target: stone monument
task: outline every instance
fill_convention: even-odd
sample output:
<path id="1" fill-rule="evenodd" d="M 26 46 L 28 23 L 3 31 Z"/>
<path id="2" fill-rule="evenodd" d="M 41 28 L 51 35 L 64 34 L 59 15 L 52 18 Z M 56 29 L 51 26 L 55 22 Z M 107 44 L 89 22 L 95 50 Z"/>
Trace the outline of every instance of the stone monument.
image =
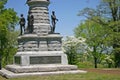
<path id="1" fill-rule="evenodd" d="M 73 65 L 68 65 L 67 55 L 65 54 L 64 53 L 61 48 L 62 44 L 62 36 L 59 34 L 50 34 L 51 30 L 50 27 L 50 23 L 48 14 L 48 6 L 50 2 L 49 0 L 27 0 L 27 3 L 29 7 L 29 10 L 30 14 L 34 16 L 33 31 L 32 33 L 25 34 L 18 37 L 18 51 L 14 57 L 14 64 L 10 65 L 7 65 L 6 68 L 1 70 L 0 73 L 2 75 L 8 78 L 21 77 L 25 76 L 38 75 L 46 75 L 57 74 L 74 73 L 86 73 L 85 71 L 77 70 L 77 66 Z"/>

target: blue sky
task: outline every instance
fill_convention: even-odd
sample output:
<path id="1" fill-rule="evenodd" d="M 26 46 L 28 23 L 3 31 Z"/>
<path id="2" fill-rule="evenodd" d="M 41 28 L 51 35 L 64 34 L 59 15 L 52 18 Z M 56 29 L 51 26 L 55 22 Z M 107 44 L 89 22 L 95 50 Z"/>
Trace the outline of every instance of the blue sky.
<path id="1" fill-rule="evenodd" d="M 60 20 L 57 23 L 56 28 L 56 32 L 60 33 L 64 36 L 70 36 L 74 35 L 74 31 L 73 33 L 74 28 L 78 26 L 81 20 L 85 19 L 82 17 L 77 16 L 78 12 L 86 7 L 88 7 L 95 8 L 96 6 L 97 5 L 98 5 L 100 0 L 50 0 L 51 2 L 51 4 L 49 6 L 49 16 L 50 16 L 52 11 L 55 11 L 56 15 L 56 17 Z M 26 18 L 28 10 L 28 6 L 24 3 L 28 0 L 8 0 L 8 3 L 6 5 L 7 8 L 14 8 L 14 10 L 18 13 L 18 17 L 21 13 L 24 14 L 25 18 Z M 15 26 L 17 27 L 18 30 L 19 28 L 19 26 Z"/>

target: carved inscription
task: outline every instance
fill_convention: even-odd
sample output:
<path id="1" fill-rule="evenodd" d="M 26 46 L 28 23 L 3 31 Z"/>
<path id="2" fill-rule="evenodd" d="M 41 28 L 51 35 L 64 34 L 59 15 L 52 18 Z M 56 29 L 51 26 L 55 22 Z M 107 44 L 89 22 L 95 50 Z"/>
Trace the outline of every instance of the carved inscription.
<path id="1" fill-rule="evenodd" d="M 30 64 L 60 64 L 61 62 L 61 56 L 33 56 L 35 57 L 30 57 Z"/>

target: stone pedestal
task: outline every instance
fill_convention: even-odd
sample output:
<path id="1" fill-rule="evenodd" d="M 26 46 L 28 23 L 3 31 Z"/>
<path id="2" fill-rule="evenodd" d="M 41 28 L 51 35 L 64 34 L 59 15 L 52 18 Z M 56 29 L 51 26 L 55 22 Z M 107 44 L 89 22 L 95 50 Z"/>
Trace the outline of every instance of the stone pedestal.
<path id="1" fill-rule="evenodd" d="M 14 60 L 14 64 L 20 65 L 23 66 L 35 65 L 42 64 L 60 64 L 64 65 L 63 64 L 67 65 L 68 63 L 66 54 L 64 54 L 61 48 L 62 44 L 61 38 L 63 37 L 59 35 L 61 34 L 49 34 L 44 36 L 40 36 L 36 34 L 26 34 L 22 36 L 19 36 L 18 39 L 19 46 L 18 47 L 18 51 L 15 56 Z"/>
<path id="2" fill-rule="evenodd" d="M 16 65 L 25 66 L 37 65 L 50 64 L 58 64 L 67 65 L 67 56 L 61 51 L 41 51 L 37 52 L 31 51 L 29 52 L 17 52 L 17 54 L 15 56 L 15 63 Z"/>
<path id="3" fill-rule="evenodd" d="M 62 42 L 62 36 L 59 34 L 53 33 L 55 34 L 49 34 L 51 33 L 49 17 L 48 16 L 48 6 L 50 2 L 46 0 L 28 0 L 27 5 L 28 3 L 29 8 L 29 12 L 34 16 L 34 24 L 33 33 L 31 34 L 25 34 L 21 36 L 18 37 L 18 51 L 15 56 L 14 59 L 14 64 L 12 65 L 8 65 L 5 67 L 7 68 L 0 71 L 0 74 L 8 78 L 21 77 L 25 76 L 38 75 L 45 75 L 58 74 L 75 73 L 86 73 L 85 71 L 77 70 L 77 66 L 73 65 L 68 65 L 67 55 L 63 53 L 62 48 L 61 50 Z"/>
<path id="4" fill-rule="evenodd" d="M 61 51 L 62 41 L 61 42 L 62 36 L 59 34 L 48 34 L 44 36 L 40 36 L 36 34 L 26 34 L 22 36 L 19 36 L 18 39 L 18 45 L 19 43 L 18 48 L 18 52 L 22 52 L 25 51 L 23 52 L 30 51 Z"/>

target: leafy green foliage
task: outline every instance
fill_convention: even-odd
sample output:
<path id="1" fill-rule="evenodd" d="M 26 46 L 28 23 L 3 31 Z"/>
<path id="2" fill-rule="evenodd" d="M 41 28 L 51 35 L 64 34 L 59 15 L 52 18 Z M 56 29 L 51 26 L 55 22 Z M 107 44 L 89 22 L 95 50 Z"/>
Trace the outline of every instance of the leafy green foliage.
<path id="1" fill-rule="evenodd" d="M 85 52 L 85 47 L 87 46 L 85 42 L 85 39 L 80 37 L 79 38 L 71 37 L 73 36 L 69 37 L 65 37 L 67 38 L 63 41 L 63 45 L 64 51 L 67 55 L 68 56 L 68 60 L 69 64 L 77 64 L 79 60 L 78 61 L 78 56 L 79 54 L 77 53 L 84 52 Z"/>
<path id="2" fill-rule="evenodd" d="M 86 41 L 88 45 L 91 49 L 91 51 L 90 51 L 92 54 L 94 61 L 96 69 L 97 67 L 97 63 L 99 63 L 101 57 L 103 52 L 107 51 L 109 47 L 108 48 L 109 41 L 107 41 L 112 39 L 108 39 L 109 34 L 109 30 L 103 26 L 102 26 L 99 24 L 95 22 L 90 20 L 86 20 L 85 22 L 80 24 L 79 26 L 75 28 L 74 33 L 75 31 L 75 36 L 78 37 L 82 36 L 82 37 L 86 38 Z M 107 34 L 106 32 L 107 30 Z"/>
<path id="3" fill-rule="evenodd" d="M 115 61 L 116 65 L 114 66 L 117 66 L 115 67 L 120 66 L 120 48 L 115 48 L 114 52 L 115 56 Z"/>
<path id="4" fill-rule="evenodd" d="M 112 45 L 114 49 L 113 51 L 115 59 L 115 67 L 120 67 L 120 54 L 117 53 L 120 53 L 120 49 L 119 51 L 120 45 L 120 35 L 119 37 L 120 33 L 120 0 L 103 0 L 103 2 L 108 4 L 107 7 L 109 8 L 106 8 L 110 10 L 110 13 L 105 13 L 110 16 L 111 16 L 110 19 L 108 26 L 112 29 L 112 33 L 113 35 L 112 40 L 113 38 L 112 42 L 113 40 Z M 119 59 L 118 57 L 119 55 Z"/>
<path id="5" fill-rule="evenodd" d="M 12 9 L 11 8 L 7 9 L 3 6 L 7 3 L 7 0 L 0 0 L 0 54 L 1 60 L 0 61 L 2 61 L 5 63 L 3 64 L 8 64 L 8 63 L 10 60 L 10 56 L 12 56 L 13 52 L 14 54 L 16 50 L 15 47 L 16 39 L 16 35 L 17 35 L 14 31 L 15 26 L 18 20 L 18 17 L 16 15 L 17 13 Z"/>
<path id="6" fill-rule="evenodd" d="M 94 59 L 97 59 L 97 56 L 102 56 L 100 55 L 95 55 L 97 54 L 101 54 L 101 52 L 103 52 L 107 50 L 107 54 L 110 54 L 112 49 L 114 54 L 115 62 L 116 62 L 116 59 L 118 59 L 117 61 L 119 61 L 119 62 L 115 63 L 116 66 L 117 67 L 119 67 L 120 62 L 119 59 L 118 58 L 116 57 L 120 55 L 118 53 L 117 56 L 115 52 L 120 53 L 118 48 L 120 48 L 120 35 L 119 37 L 120 33 L 120 0 L 101 0 L 101 2 L 97 7 L 96 9 L 86 8 L 80 11 L 78 15 L 81 16 L 83 16 L 87 18 L 87 21 L 86 19 L 85 24 L 81 23 L 80 26 L 81 24 L 80 28 L 81 26 L 80 30 L 78 27 L 75 31 L 76 36 L 86 36 L 84 37 L 88 39 L 87 40 L 91 42 L 89 45 L 89 46 L 93 46 L 93 50 L 98 51 L 93 53 L 94 56 L 95 54 Z M 91 25 L 90 24 L 92 24 L 96 26 L 102 26 L 101 28 L 100 27 L 98 28 L 99 27 L 94 28 L 88 27 L 90 26 L 93 26 Z M 93 34 L 90 31 L 91 29 L 91 31 L 96 30 Z M 88 26 L 87 23 L 89 20 L 89 25 L 89 26 Z M 87 25 L 88 29 L 87 27 L 87 29 L 88 31 L 85 30 Z M 86 35 L 93 35 L 88 37 Z M 91 23 L 92 20 L 95 23 Z M 112 46 L 112 48 L 111 49 L 107 49 L 110 48 L 110 47 Z M 90 39 L 87 38 L 91 37 L 90 38 Z M 76 30 L 79 29 L 78 31 Z M 101 29 L 102 30 L 98 30 L 100 29 Z M 97 50 L 100 49 L 99 51 Z M 104 50 L 101 50 L 102 49 Z M 119 51 L 116 51 L 117 50 Z"/>
<path id="7" fill-rule="evenodd" d="M 94 66 L 93 67 L 94 64 L 92 62 L 88 61 L 83 61 L 85 62 L 81 62 L 77 63 L 78 68 L 93 68 Z"/>

